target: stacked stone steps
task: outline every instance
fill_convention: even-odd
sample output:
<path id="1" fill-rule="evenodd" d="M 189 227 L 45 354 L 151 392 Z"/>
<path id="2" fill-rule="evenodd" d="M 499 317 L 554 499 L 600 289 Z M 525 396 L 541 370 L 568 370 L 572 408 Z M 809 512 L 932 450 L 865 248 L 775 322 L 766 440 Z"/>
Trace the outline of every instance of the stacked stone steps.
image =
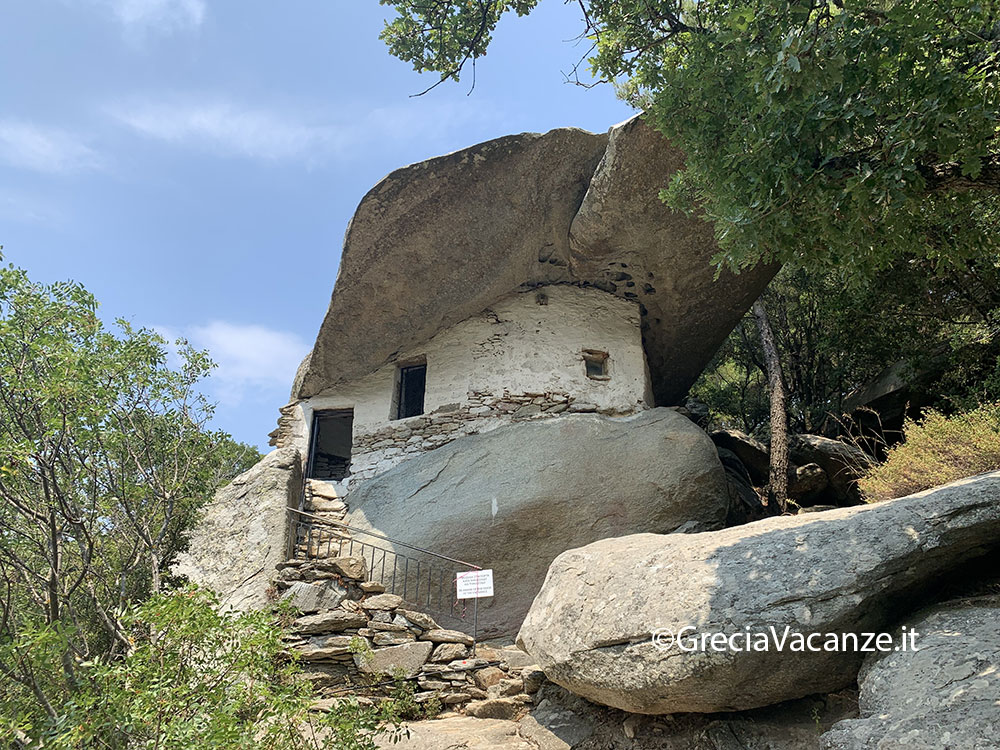
<path id="1" fill-rule="evenodd" d="M 525 653 L 513 647 L 495 648 L 476 644 L 472 637 L 460 631 L 443 628 L 429 615 L 409 608 L 398 595 L 385 593 L 383 585 L 367 580 L 368 562 L 359 557 L 340 557 L 321 560 L 292 560 L 281 566 L 275 584 L 282 598 L 303 613 L 289 627 L 285 642 L 303 664 L 304 678 L 312 683 L 322 701 L 354 694 L 378 699 L 390 694 L 398 678 L 412 682 L 417 703 L 435 701 L 442 707 L 472 715 L 510 718 L 523 711 L 545 678 Z"/>
<path id="2" fill-rule="evenodd" d="M 316 520 L 300 516 L 300 520 L 308 522 L 297 526 L 298 532 L 296 538 L 295 559 L 304 559 L 340 556 L 343 541 L 350 539 L 349 531 L 329 525 L 307 523 Z M 304 487 L 304 511 L 316 517 L 321 521 L 341 522 L 345 519 L 348 509 L 343 499 L 347 492 L 340 482 L 315 479 L 306 479 Z"/>

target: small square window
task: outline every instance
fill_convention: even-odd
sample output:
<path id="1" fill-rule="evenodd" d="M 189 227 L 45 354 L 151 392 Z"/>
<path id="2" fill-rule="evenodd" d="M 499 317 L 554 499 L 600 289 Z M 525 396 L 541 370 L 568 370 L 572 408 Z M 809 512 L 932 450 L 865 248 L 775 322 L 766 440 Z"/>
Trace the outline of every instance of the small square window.
<path id="1" fill-rule="evenodd" d="M 583 350 L 582 354 L 585 365 L 585 371 L 588 378 L 598 380 L 609 380 L 608 363 L 609 356 L 607 352 L 595 350 Z"/>

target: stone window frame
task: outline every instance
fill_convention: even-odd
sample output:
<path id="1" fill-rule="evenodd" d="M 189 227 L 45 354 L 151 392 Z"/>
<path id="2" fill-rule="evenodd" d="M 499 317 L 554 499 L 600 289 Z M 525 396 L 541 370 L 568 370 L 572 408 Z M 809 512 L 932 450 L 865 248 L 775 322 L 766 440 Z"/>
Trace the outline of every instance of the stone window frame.
<path id="1" fill-rule="evenodd" d="M 584 363 L 585 373 L 588 379 L 598 381 L 608 381 L 611 379 L 610 368 L 610 357 L 607 351 L 592 349 L 583 349 L 581 355 Z M 599 368 L 599 372 L 593 372 L 593 368 Z"/>

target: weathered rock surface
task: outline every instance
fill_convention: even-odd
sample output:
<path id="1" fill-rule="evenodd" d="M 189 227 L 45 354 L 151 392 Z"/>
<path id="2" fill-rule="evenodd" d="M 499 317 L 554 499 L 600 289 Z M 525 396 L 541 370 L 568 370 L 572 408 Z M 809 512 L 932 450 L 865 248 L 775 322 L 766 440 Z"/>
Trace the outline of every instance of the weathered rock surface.
<path id="1" fill-rule="evenodd" d="M 281 599 L 303 613 L 312 613 L 336 608 L 347 596 L 347 589 L 337 581 L 333 579 L 315 583 L 309 583 L 301 581 L 294 582 L 282 596 Z"/>
<path id="2" fill-rule="evenodd" d="M 755 486 L 763 486 L 767 483 L 769 476 L 769 452 L 767 446 L 748 435 L 737 430 L 726 429 L 713 432 L 709 435 L 718 448 L 730 451 L 742 462 Z"/>
<path id="3" fill-rule="evenodd" d="M 1000 597 L 992 596 L 950 602 L 932 607 L 907 620 L 906 625 L 917 634 L 913 638 L 919 650 L 915 651 L 897 634 L 894 645 L 902 650 L 867 657 L 859 675 L 859 705 L 862 718 L 840 722 L 823 736 L 824 746 L 830 750 L 863 750 L 902 747 L 924 750 L 943 748 L 961 748 L 965 750 L 984 750 L 997 747 L 1000 740 Z"/>
<path id="4" fill-rule="evenodd" d="M 608 138 L 576 129 L 557 129 L 544 134 L 530 133 L 507 136 L 399 169 L 384 178 L 363 198 L 346 232 L 338 276 L 328 311 L 313 350 L 301 368 L 292 396 L 306 398 L 332 385 L 367 374 L 387 362 L 398 349 L 425 341 L 441 330 L 479 312 L 524 283 L 567 280 L 568 230 Z"/>
<path id="5" fill-rule="evenodd" d="M 224 605 L 237 609 L 251 609 L 263 607 L 268 603 L 267 590 L 276 565 L 285 561 L 291 546 L 286 508 L 298 506 L 302 482 L 300 456 L 295 448 L 283 448 L 271 452 L 251 469 L 237 477 L 216 493 L 203 518 L 189 535 L 188 551 L 179 555 L 171 572 L 216 591 Z"/>
<path id="6" fill-rule="evenodd" d="M 816 502 L 832 502 L 840 505 L 861 503 L 861 497 L 857 485 L 857 481 L 864 471 L 872 465 L 872 459 L 859 449 L 841 441 L 810 434 L 793 435 L 789 442 L 790 459 L 796 464 L 803 465 L 813 463 L 818 464 L 825 472 L 829 483 L 826 491 Z"/>
<path id="7" fill-rule="evenodd" d="M 814 504 L 821 494 L 828 486 L 829 482 L 825 471 L 817 463 L 811 463 L 788 470 L 788 494 L 802 505 L 809 505 Z"/>
<path id="8" fill-rule="evenodd" d="M 594 415 L 569 415 L 556 420 L 517 424 L 466 438 L 413 459 L 365 483 L 351 495 L 348 523 L 394 538 L 417 539 L 425 548 L 473 563 L 487 560 L 495 573 L 496 603 L 481 599 L 479 607 L 480 639 L 515 632 L 543 581 L 547 568 L 558 553 L 602 538 L 644 531 L 701 531 L 721 527 L 726 519 L 728 500 L 725 478 L 714 447 L 704 432 L 670 409 L 655 409 L 627 419 L 612 419 Z"/>
<path id="9" fill-rule="evenodd" d="M 723 271 L 717 281 L 710 260 L 717 251 L 711 225 L 670 209 L 658 197 L 674 172 L 683 166 L 684 155 L 637 116 L 611 129 L 607 149 L 596 170 L 570 230 L 571 269 L 577 278 L 593 281 L 597 286 L 640 302 L 644 307 L 644 342 L 657 405 L 673 404 L 683 397 L 716 350 L 777 271 L 777 266 L 761 266 L 737 275 Z"/>
<path id="10" fill-rule="evenodd" d="M 355 665 L 361 672 L 378 675 L 400 676 L 406 678 L 414 677 L 427 660 L 434 645 L 428 642 L 414 642 L 376 649 L 369 652 L 356 654 L 354 658 Z"/>
<path id="11" fill-rule="evenodd" d="M 471 750 L 538 750 L 538 745 L 520 736 L 517 723 L 511 721 L 461 716 L 456 716 L 438 720 L 417 722 L 408 725 L 409 735 L 396 744 L 388 737 L 382 740 L 378 746 L 385 749 L 396 748 L 403 750 L 456 750 L 460 748 Z"/>
<path id="12" fill-rule="evenodd" d="M 527 701 L 508 697 L 492 697 L 487 699 L 470 702 L 465 709 L 469 715 L 480 718 L 495 719 L 512 719 L 520 714 L 524 713 L 524 707 Z"/>
<path id="13" fill-rule="evenodd" d="M 339 632 L 355 628 L 365 627 L 369 619 L 362 613 L 340 609 L 330 611 L 298 618 L 291 626 L 291 632 L 299 634 L 328 633 Z"/>
<path id="14" fill-rule="evenodd" d="M 678 152 L 636 118 L 604 135 L 571 129 L 507 136 L 397 170 L 378 183 L 362 200 L 347 231 L 335 290 L 312 352 L 300 366 L 292 398 L 305 398 L 378 369 L 400 351 L 429 340 L 434 334 L 477 313 L 524 285 L 571 283 L 596 286 L 642 304 L 644 338 L 657 404 L 665 405 L 679 400 L 749 305 L 777 270 L 763 267 L 735 276 L 725 273 L 717 283 L 709 260 L 716 250 L 711 226 L 666 209 L 657 194 L 683 160 Z"/>
<path id="15" fill-rule="evenodd" d="M 820 733 L 839 720 L 856 714 L 856 703 L 852 694 L 819 696 L 744 713 L 709 715 L 690 714 L 665 717 L 640 716 L 598 706 L 573 696 L 557 686 L 547 684 L 530 712 L 517 720 L 483 719 L 456 716 L 407 724 L 409 735 L 397 745 L 381 744 L 383 748 L 395 747 L 401 750 L 455 750 L 459 748 L 533 750 L 819 750 Z"/>
<path id="16" fill-rule="evenodd" d="M 422 640 L 426 640 L 435 643 L 455 643 L 467 646 L 472 646 L 474 642 L 473 638 L 462 632 L 448 629 L 435 629 L 425 632 L 421 637 Z"/>
<path id="17" fill-rule="evenodd" d="M 403 602 L 402 597 L 395 594 L 383 593 L 374 596 L 370 596 L 361 602 L 361 606 L 367 610 L 390 610 L 399 607 Z"/>
<path id="18" fill-rule="evenodd" d="M 553 681 L 590 700 L 637 713 L 710 712 L 746 709 L 845 687 L 854 681 L 862 655 L 851 652 L 794 652 L 787 649 L 689 652 L 655 647 L 650 636 L 661 627 L 677 633 L 689 625 L 694 633 L 767 632 L 770 627 L 802 633 L 880 632 L 892 625 L 901 602 L 937 576 L 1000 543 L 1000 472 L 993 472 L 885 503 L 761 521 L 746 526 L 699 534 L 642 534 L 599 541 L 561 554 L 555 561 L 522 626 L 518 640 Z"/>

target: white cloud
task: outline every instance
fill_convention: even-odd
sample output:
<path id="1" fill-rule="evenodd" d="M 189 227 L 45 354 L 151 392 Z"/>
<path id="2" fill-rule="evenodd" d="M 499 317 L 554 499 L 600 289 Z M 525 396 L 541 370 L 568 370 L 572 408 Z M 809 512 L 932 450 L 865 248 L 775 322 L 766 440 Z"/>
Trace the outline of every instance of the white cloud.
<path id="1" fill-rule="evenodd" d="M 186 145 L 225 155 L 246 157 L 270 161 L 300 160 L 309 162 L 321 160 L 344 145 L 344 137 L 333 127 L 305 123 L 264 110 L 238 107 L 225 102 L 179 103 L 147 103 L 111 109 L 112 116 L 142 135 L 173 143 Z"/>
<path id="2" fill-rule="evenodd" d="M 310 346 L 296 334 L 253 324 L 240 324 L 217 320 L 183 329 L 158 326 L 154 328 L 169 341 L 184 337 L 197 349 L 206 349 L 217 366 L 208 382 L 209 394 L 221 403 L 231 406 L 239 404 L 249 393 L 274 390 L 289 391 L 297 368 Z"/>
<path id="3" fill-rule="evenodd" d="M 140 100 L 112 105 L 105 110 L 116 120 L 142 136 L 220 156 L 247 158 L 272 162 L 298 162 L 313 166 L 337 157 L 349 156 L 365 146 L 413 141 L 425 142 L 440 138 L 447 140 L 450 134 L 466 127 L 495 122 L 498 114 L 488 107 L 422 101 L 391 108 L 373 108 L 363 103 L 339 107 L 336 112 L 306 113 L 287 106 L 281 109 L 242 105 L 211 96 L 174 96 L 154 100 Z"/>
<path id="4" fill-rule="evenodd" d="M 48 173 L 66 173 L 98 168 L 101 162 L 98 154 L 73 134 L 60 130 L 40 127 L 29 123 L 15 120 L 0 120 L 0 161 L 15 167 Z"/>
<path id="5" fill-rule="evenodd" d="M 199 27 L 204 21 L 206 6 L 204 0 L 113 0 L 112 4 L 119 19 L 123 24 L 130 25 L 138 24 L 142 25 L 183 26 Z"/>

